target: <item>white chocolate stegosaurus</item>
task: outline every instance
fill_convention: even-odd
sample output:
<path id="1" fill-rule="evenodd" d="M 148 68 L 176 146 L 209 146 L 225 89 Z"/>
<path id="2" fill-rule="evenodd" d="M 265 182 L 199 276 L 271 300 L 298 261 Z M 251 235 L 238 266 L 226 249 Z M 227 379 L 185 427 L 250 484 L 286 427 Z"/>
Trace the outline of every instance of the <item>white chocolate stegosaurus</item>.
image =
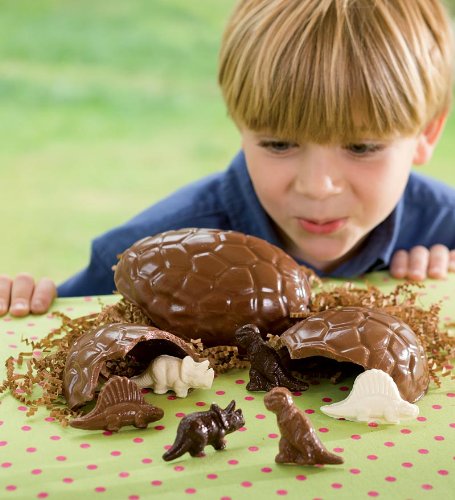
<path id="1" fill-rule="evenodd" d="M 391 376 L 381 370 L 375 369 L 371 369 L 362 373 L 356 378 L 351 392 L 345 400 L 329 405 L 322 406 L 320 410 L 327 415 L 336 418 L 343 418 L 347 420 L 363 422 L 377 421 L 385 423 L 391 423 L 396 424 L 403 420 L 408 420 L 417 417 L 419 413 L 419 407 L 406 401 L 400 395 L 397 386 Z"/>

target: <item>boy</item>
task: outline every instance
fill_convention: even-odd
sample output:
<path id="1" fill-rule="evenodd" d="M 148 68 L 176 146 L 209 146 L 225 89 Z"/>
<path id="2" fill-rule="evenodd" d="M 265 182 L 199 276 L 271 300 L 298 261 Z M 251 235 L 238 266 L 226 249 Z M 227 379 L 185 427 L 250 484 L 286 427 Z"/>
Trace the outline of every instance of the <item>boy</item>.
<path id="1" fill-rule="evenodd" d="M 57 294 L 67 296 L 111 293 L 114 289 L 112 266 L 118 254 L 139 239 L 165 230 L 186 227 L 210 227 L 236 230 L 264 238 L 323 275 L 351 277 L 375 270 L 389 269 L 393 277 L 414 279 L 443 278 L 455 265 L 455 190 L 438 182 L 411 173 L 411 167 L 429 161 L 444 125 L 452 95 L 453 47 L 448 16 L 438 0 L 240 0 L 228 24 L 221 47 L 219 81 L 228 110 L 242 136 L 242 149 L 226 172 L 216 174 L 184 188 L 94 241 L 89 267 L 60 286 Z M 2 279 L 3 313 L 9 308 L 17 316 L 46 310 L 56 292 L 51 281 L 35 285 L 31 277 L 22 275 L 14 281 Z"/>

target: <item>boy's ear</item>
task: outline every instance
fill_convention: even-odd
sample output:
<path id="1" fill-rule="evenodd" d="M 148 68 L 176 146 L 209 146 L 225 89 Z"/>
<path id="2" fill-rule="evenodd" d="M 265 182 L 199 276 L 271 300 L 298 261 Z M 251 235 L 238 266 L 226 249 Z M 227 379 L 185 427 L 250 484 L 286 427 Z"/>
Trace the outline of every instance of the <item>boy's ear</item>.
<path id="1" fill-rule="evenodd" d="M 436 145 L 445 125 L 448 113 L 444 112 L 433 119 L 427 124 L 424 130 L 420 133 L 413 161 L 414 165 L 421 165 L 427 163 L 431 158 Z"/>

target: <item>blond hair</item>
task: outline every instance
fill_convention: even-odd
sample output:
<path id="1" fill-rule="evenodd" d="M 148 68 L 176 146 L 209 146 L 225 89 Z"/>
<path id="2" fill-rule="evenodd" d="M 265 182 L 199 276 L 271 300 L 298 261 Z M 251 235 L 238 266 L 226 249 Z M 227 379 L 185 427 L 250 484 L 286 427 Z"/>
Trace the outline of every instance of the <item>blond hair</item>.
<path id="1" fill-rule="evenodd" d="M 453 67 L 453 42 L 449 17 L 439 0 L 241 0 L 233 12 L 223 37 L 220 58 L 219 81 L 229 113 L 236 123 L 257 131 L 268 131 L 283 139 L 324 143 L 361 139 L 366 137 L 383 138 L 399 134 L 410 135 L 419 131 L 433 118 L 448 110 L 451 102 Z"/>

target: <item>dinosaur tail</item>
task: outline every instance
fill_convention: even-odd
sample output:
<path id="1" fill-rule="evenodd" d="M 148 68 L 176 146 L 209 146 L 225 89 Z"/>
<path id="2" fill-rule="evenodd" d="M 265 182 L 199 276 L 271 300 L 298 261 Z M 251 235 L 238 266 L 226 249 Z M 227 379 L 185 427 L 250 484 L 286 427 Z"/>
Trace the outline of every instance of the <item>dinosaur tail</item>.
<path id="1" fill-rule="evenodd" d="M 189 444 L 184 441 L 176 441 L 171 447 L 171 448 L 164 453 L 162 457 L 165 461 L 170 461 L 175 459 L 179 457 L 185 453 L 189 450 Z"/>
<path id="2" fill-rule="evenodd" d="M 340 456 L 330 452 L 328 450 L 324 449 L 325 450 L 320 450 L 318 454 L 317 452 L 315 463 L 322 464 L 340 464 L 344 463 L 344 459 Z"/>
<path id="3" fill-rule="evenodd" d="M 306 391 L 309 387 L 308 383 L 299 380 L 295 378 L 287 377 L 286 378 L 280 377 L 279 384 L 281 387 L 285 387 L 291 391 L 291 392 L 300 391 Z"/>

